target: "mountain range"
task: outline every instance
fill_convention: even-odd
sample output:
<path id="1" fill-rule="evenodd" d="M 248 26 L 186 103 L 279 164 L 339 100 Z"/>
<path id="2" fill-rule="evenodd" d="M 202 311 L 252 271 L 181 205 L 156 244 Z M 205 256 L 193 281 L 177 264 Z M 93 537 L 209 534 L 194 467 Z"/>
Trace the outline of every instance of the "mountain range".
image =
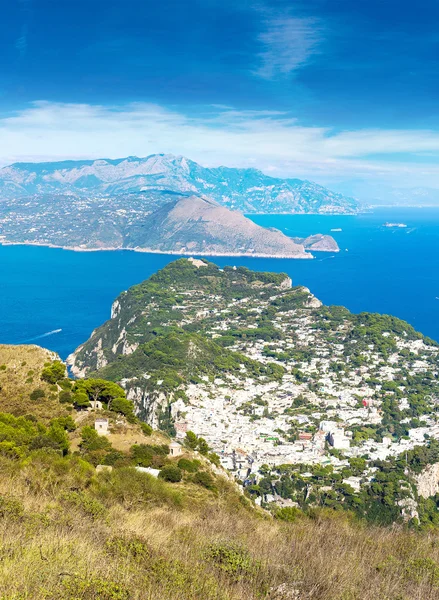
<path id="1" fill-rule="evenodd" d="M 184 157 L 167 154 L 155 154 L 144 158 L 130 157 L 112 160 L 108 159 L 35 163 L 17 163 L 0 169 L 0 199 L 14 199 L 33 195 L 68 194 L 78 197 L 103 196 L 114 196 L 130 194 L 140 194 L 147 197 L 152 193 L 158 200 L 160 193 L 174 192 L 180 194 L 208 196 L 223 206 L 246 213 L 288 213 L 355 214 L 361 208 L 357 200 L 329 190 L 313 182 L 297 179 L 283 179 L 268 176 L 256 169 L 249 168 L 245 169 L 222 167 L 206 168 Z"/>

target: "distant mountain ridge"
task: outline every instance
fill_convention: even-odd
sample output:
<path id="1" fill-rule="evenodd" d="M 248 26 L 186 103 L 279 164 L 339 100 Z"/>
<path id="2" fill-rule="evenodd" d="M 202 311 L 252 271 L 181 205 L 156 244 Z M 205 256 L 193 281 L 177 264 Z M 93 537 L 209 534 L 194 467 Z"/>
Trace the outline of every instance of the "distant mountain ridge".
<path id="1" fill-rule="evenodd" d="M 139 193 L 175 192 L 180 194 L 208 196 L 223 206 L 246 213 L 292 213 L 355 214 L 361 208 L 357 200 L 329 190 L 313 182 L 297 179 L 284 179 L 271 177 L 256 169 L 249 168 L 245 169 L 224 167 L 206 168 L 184 157 L 167 154 L 154 154 L 144 158 L 132 157 L 117 159 L 107 159 L 35 163 L 17 163 L 0 169 L 0 198 L 10 199 L 27 196 L 53 194 L 72 194 L 76 196 L 105 195 L 121 195 Z"/>

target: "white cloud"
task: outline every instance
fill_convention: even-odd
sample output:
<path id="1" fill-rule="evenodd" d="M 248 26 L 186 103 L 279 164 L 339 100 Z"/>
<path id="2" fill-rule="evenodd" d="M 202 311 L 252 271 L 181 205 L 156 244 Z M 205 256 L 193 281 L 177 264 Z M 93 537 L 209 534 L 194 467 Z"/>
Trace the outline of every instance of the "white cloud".
<path id="1" fill-rule="evenodd" d="M 201 107 L 196 117 L 153 104 L 137 103 L 113 107 L 85 104 L 66 104 L 41 101 L 34 103 L 27 109 L 0 120 L 0 163 L 4 165 L 19 160 L 41 161 L 74 158 L 113 158 L 131 155 L 143 156 L 158 152 L 182 154 L 206 166 L 224 165 L 243 167 L 256 167 L 273 175 L 310 178 L 324 183 L 350 177 L 399 182 L 439 187 L 439 167 L 436 158 L 439 153 L 439 132 L 428 130 L 364 130 L 335 133 L 328 129 L 315 127 L 304 127 L 289 115 L 275 111 L 241 111 L 218 107 Z M 418 156 L 411 162 L 412 153 L 429 153 L 423 163 Z M 380 161 L 367 155 L 381 155 Z"/>
<path id="2" fill-rule="evenodd" d="M 259 40 L 265 49 L 257 55 L 261 65 L 254 73 L 269 80 L 278 76 L 285 76 L 302 67 L 312 55 L 318 52 L 322 31 L 321 27 L 315 19 L 309 18 L 281 17 L 279 18 L 272 18 L 266 22 L 266 30 L 259 35 Z"/>

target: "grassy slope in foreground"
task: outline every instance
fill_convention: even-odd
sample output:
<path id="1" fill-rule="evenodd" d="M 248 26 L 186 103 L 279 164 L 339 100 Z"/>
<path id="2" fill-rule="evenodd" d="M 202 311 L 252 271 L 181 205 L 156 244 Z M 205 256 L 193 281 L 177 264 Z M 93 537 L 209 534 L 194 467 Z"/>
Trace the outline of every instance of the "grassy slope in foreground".
<path id="1" fill-rule="evenodd" d="M 182 482 L 172 484 L 138 472 L 125 464 L 115 465 L 112 472 L 96 473 L 87 453 L 78 446 L 76 430 L 70 433 L 70 450 L 44 446 L 41 439 L 42 427 L 34 413 L 41 409 L 28 399 L 32 389 L 24 381 L 21 388 L 23 399 L 19 411 L 31 415 L 24 419 L 0 414 L 0 421 L 14 427 L 0 427 L 2 439 L 13 438 L 20 447 L 20 456 L 8 454 L 3 444 L 0 455 L 0 597 L 4 600 L 198 600 L 377 600 L 433 600 L 439 598 L 439 547 L 436 533 L 421 534 L 398 528 L 367 527 L 338 512 L 315 510 L 307 517 L 292 509 L 280 511 L 275 518 L 255 509 L 225 478 L 214 475 L 213 490 L 192 483 L 189 474 Z M 46 351 L 33 347 L 1 347 L 7 371 L 37 352 L 43 357 Z M 95 416 L 79 411 L 75 416 L 82 425 Z M 128 427 L 127 442 L 135 435 L 136 424 Z M 119 434 L 118 445 L 123 448 L 123 434 Z M 187 449 L 187 456 L 191 461 L 196 455 Z"/>

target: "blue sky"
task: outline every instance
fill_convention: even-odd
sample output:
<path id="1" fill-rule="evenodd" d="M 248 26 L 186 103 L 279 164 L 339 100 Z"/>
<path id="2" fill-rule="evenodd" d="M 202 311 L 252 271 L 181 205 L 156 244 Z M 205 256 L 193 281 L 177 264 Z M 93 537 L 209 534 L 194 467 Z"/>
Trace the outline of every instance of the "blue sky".
<path id="1" fill-rule="evenodd" d="M 2 8 L 0 36 L 0 165 L 14 161 L 133 155 L 167 152 L 185 155 L 206 165 L 254 166 L 275 175 L 304 177 L 364 196 L 379 188 L 426 186 L 439 189 L 439 30 L 439 2 L 430 0 L 415 3 L 402 0 L 326 0 L 249 2 L 237 0 L 189 0 L 153 2 L 148 0 L 9 0 Z"/>

